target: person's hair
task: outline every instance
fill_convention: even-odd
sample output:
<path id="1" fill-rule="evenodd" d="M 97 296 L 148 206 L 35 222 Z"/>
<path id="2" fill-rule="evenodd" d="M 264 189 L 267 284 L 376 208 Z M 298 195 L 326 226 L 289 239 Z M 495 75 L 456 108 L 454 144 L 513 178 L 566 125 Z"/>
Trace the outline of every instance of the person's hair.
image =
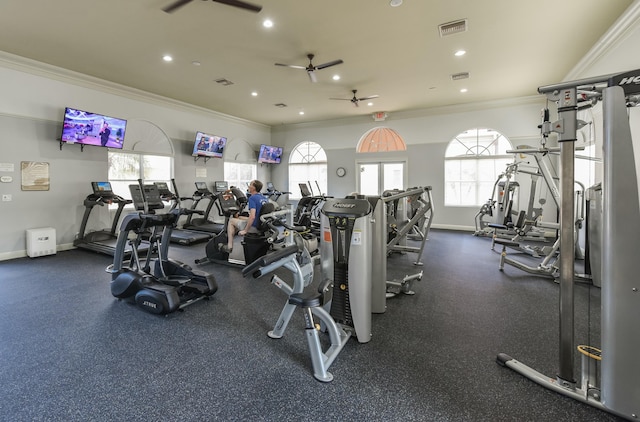
<path id="1" fill-rule="evenodd" d="M 263 183 L 258 180 L 253 180 L 252 183 L 257 192 L 261 192 L 262 187 L 263 189 Z"/>

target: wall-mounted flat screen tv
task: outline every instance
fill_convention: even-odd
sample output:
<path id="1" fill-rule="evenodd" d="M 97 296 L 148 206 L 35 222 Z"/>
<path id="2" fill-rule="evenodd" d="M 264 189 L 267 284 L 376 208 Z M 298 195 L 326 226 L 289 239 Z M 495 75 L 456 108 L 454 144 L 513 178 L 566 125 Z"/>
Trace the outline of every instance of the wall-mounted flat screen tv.
<path id="1" fill-rule="evenodd" d="M 214 135 L 207 134 L 203 132 L 198 132 L 197 131 L 192 156 L 198 156 L 222 158 L 225 146 L 226 146 L 227 138 Z"/>
<path id="2" fill-rule="evenodd" d="M 67 107 L 65 110 L 61 138 L 61 142 L 108 147 L 122 150 L 125 136 L 127 120 L 116 118 L 104 115 Z"/>
<path id="3" fill-rule="evenodd" d="M 258 158 L 258 163 L 264 163 L 279 164 L 281 160 L 283 152 L 283 148 L 281 147 L 266 145 L 262 144 L 259 151 Z"/>

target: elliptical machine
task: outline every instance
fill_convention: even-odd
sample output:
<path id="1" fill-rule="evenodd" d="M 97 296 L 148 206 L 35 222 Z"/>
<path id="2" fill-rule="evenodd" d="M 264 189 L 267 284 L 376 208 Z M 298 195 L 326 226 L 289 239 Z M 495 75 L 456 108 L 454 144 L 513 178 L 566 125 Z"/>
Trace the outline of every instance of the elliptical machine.
<path id="1" fill-rule="evenodd" d="M 181 215 L 191 211 L 177 208 L 165 214 L 156 214 L 155 210 L 165 208 L 156 185 L 143 185 L 141 178 L 136 185 L 130 185 L 130 189 L 136 209 L 143 212 L 129 214 L 123 219 L 118 235 L 113 264 L 106 269 L 113 275 L 110 287 L 112 295 L 117 298 L 133 300 L 145 311 L 155 314 L 166 314 L 174 312 L 202 299 L 207 299 L 217 291 L 217 284 L 213 275 L 192 269 L 187 265 L 167 257 L 172 231 Z M 143 263 L 140 258 L 137 247 L 140 242 L 141 235 L 150 229 L 149 241 L 151 246 Z M 127 244 L 131 245 L 131 258 L 126 266 L 124 254 Z M 129 241 L 129 235 L 132 231 L 137 235 L 133 240 Z"/>

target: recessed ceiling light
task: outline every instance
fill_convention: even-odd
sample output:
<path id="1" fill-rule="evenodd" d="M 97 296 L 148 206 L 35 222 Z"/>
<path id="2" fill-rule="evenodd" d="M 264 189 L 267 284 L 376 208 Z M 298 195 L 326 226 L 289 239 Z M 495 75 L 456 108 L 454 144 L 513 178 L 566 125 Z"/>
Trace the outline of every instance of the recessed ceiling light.
<path id="1" fill-rule="evenodd" d="M 254 92 L 251 92 L 251 95 L 255 97 L 259 95 L 258 94 L 256 91 L 252 91 Z"/>
<path id="2" fill-rule="evenodd" d="M 373 106 L 373 104 L 374 103 L 371 102 L 367 103 L 367 106 Z"/>
<path id="3" fill-rule="evenodd" d="M 196 66 L 200 66 L 201 64 L 201 62 L 197 61 L 192 61 L 192 65 Z"/>
<path id="4" fill-rule="evenodd" d="M 462 56 L 466 54 L 466 51 L 464 50 L 459 50 L 455 52 L 454 55 L 458 57 Z"/>
<path id="5" fill-rule="evenodd" d="M 337 75 L 333 75 L 332 79 L 335 81 L 336 81 L 340 80 L 340 76 L 336 74 Z"/>
<path id="6" fill-rule="evenodd" d="M 389 4 L 390 4 L 391 7 L 397 7 L 403 4 L 403 0 L 391 0 Z"/>
<path id="7" fill-rule="evenodd" d="M 461 88 L 463 89 L 460 89 L 461 94 L 462 93 L 465 93 L 469 90 L 465 88 Z"/>
<path id="8" fill-rule="evenodd" d="M 273 22 L 269 19 L 265 19 L 263 22 L 263 26 L 266 28 L 270 28 L 273 27 Z"/>
<path id="9" fill-rule="evenodd" d="M 299 115 L 304 115 L 305 113 L 305 112 L 301 110 L 300 112 L 299 110 Z"/>
<path id="10" fill-rule="evenodd" d="M 167 62 L 171 62 L 173 60 L 172 56 L 168 55 L 164 55 L 163 58 L 164 61 Z"/>

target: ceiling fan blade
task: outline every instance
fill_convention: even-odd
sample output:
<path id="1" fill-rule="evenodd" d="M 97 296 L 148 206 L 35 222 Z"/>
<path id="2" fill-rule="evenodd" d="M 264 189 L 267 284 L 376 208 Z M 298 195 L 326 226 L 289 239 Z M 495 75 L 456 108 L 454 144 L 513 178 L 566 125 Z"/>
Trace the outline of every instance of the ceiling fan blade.
<path id="1" fill-rule="evenodd" d="M 308 73 L 310 80 L 312 83 L 316 83 L 317 81 L 317 77 L 314 71 L 310 71 L 306 72 Z"/>
<path id="2" fill-rule="evenodd" d="M 262 10 L 262 6 L 255 5 L 250 3 L 238 0 L 212 0 L 215 2 L 225 4 L 231 6 L 240 8 L 257 13 L 261 11 Z"/>
<path id="3" fill-rule="evenodd" d="M 373 96 L 361 97 L 363 98 L 358 98 L 359 101 L 365 101 L 370 99 L 374 99 L 379 97 L 379 95 L 371 95 Z"/>
<path id="4" fill-rule="evenodd" d="M 339 59 L 337 60 L 336 60 L 319 65 L 314 68 L 319 69 L 323 69 L 332 66 L 344 63 L 343 60 Z"/>
<path id="5" fill-rule="evenodd" d="M 339 100 L 352 101 L 352 99 L 340 98 L 328 98 L 331 100 Z"/>
<path id="6" fill-rule="evenodd" d="M 305 70 L 308 69 L 304 66 L 292 65 L 277 63 L 274 64 L 277 66 L 289 67 L 292 68 L 297 69 L 301 69 Z"/>
<path id="7" fill-rule="evenodd" d="M 167 13 L 171 13 L 175 11 L 177 9 L 191 2 L 193 0 L 178 0 L 163 8 L 162 10 Z"/>

